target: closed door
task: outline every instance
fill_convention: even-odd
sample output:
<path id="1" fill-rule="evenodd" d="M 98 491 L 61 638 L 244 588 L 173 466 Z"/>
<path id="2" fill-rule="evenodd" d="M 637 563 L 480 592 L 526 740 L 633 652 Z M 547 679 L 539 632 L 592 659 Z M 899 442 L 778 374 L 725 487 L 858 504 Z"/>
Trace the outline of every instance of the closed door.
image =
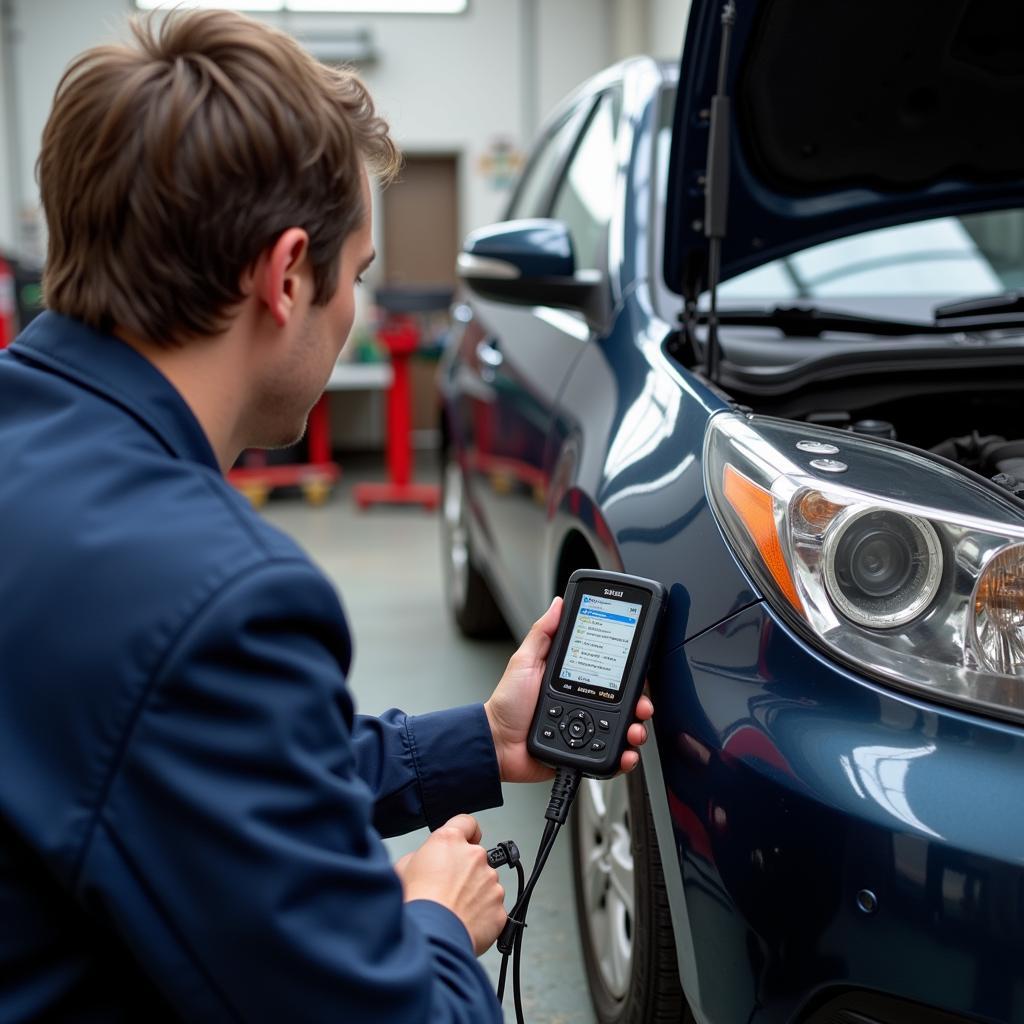
<path id="1" fill-rule="evenodd" d="M 454 288 L 456 260 L 460 236 L 458 219 L 457 158 L 453 155 L 407 155 L 399 180 L 382 193 L 383 251 L 384 279 L 386 286 L 414 287 L 418 286 Z M 412 400 L 412 427 L 414 431 L 431 431 L 437 428 L 438 402 L 435 380 L 436 361 L 415 358 L 410 365 Z M 422 317 L 423 328 L 432 336 L 447 328 L 447 312 Z"/>
<path id="2" fill-rule="evenodd" d="M 389 286 L 455 286 L 455 264 L 459 246 L 457 190 L 457 163 L 455 155 L 407 156 L 399 180 L 383 191 L 382 200 L 384 279 Z"/>

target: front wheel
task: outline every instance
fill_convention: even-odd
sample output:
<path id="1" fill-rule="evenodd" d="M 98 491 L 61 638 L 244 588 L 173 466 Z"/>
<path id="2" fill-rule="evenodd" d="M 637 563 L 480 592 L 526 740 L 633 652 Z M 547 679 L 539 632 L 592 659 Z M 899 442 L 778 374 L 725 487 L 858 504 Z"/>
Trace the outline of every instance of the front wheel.
<path id="1" fill-rule="evenodd" d="M 693 1020 L 679 983 L 676 953 L 666 891 L 642 766 L 633 772 L 603 781 L 583 779 L 572 817 L 572 853 L 578 924 L 592 1001 L 599 1024 L 640 1024 L 644 1022 L 689 1022 Z"/>

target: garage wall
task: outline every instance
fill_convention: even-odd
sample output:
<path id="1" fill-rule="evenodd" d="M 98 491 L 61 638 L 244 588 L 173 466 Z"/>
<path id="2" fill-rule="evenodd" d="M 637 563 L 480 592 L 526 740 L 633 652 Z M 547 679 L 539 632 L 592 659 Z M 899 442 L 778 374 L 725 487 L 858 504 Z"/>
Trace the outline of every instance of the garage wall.
<path id="1" fill-rule="evenodd" d="M 611 0 L 471 0 L 467 14 L 459 16 L 289 15 L 275 21 L 300 37 L 322 29 L 369 28 L 378 60 L 360 69 L 401 145 L 411 151 L 459 153 L 461 233 L 497 218 L 508 196 L 481 168 L 494 144 L 505 138 L 521 149 L 533 135 L 539 120 L 567 91 L 612 60 L 611 31 L 607 14 Z M 125 17 L 132 9 L 129 0 L 9 0 L 20 42 L 15 51 L 15 76 L 20 130 L 18 158 L 25 205 L 32 207 L 39 201 L 33 173 L 38 143 L 55 87 L 67 62 L 82 49 L 124 34 Z"/>
<path id="2" fill-rule="evenodd" d="M 20 194 L 17 199 L 21 212 L 18 225 L 19 249 L 42 258 L 44 246 L 39 219 L 31 215 L 38 205 L 38 192 L 35 181 L 35 165 L 39 142 L 54 90 L 66 64 L 81 49 L 111 39 L 122 27 L 125 3 L 115 0 L 9 0 L 15 44 L 13 48 L 14 128 L 13 138 Z"/>
<path id="3" fill-rule="evenodd" d="M 687 14 L 689 10 L 690 0 L 648 0 L 649 5 L 648 20 L 648 52 L 656 58 L 678 61 L 681 53 Z"/>
<path id="4" fill-rule="evenodd" d="M 13 247 L 15 242 L 15 200 L 12 176 L 14 154 L 10 142 L 12 131 L 8 124 L 8 104 L 10 99 L 7 81 L 10 70 L 5 51 L 6 32 L 8 25 L 4 0 L 0 0 L 0 249 Z"/>

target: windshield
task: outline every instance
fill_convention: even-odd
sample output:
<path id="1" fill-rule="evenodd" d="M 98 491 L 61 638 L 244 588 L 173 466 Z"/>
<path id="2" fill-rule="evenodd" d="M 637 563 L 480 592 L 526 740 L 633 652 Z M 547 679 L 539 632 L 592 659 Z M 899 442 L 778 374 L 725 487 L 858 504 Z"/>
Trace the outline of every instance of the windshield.
<path id="1" fill-rule="evenodd" d="M 961 216 L 951 216 L 869 231 L 817 245 L 723 281 L 718 292 L 720 307 L 768 307 L 801 301 L 864 312 L 919 316 L 930 320 L 932 307 L 938 302 L 993 294 L 1024 287 L 1024 209 L 1014 209 Z M 659 182 L 667 181 L 675 90 L 666 88 L 662 93 L 656 151 Z M 658 189 L 659 225 L 664 226 L 665 187 Z M 680 305 L 675 296 L 670 305 Z"/>

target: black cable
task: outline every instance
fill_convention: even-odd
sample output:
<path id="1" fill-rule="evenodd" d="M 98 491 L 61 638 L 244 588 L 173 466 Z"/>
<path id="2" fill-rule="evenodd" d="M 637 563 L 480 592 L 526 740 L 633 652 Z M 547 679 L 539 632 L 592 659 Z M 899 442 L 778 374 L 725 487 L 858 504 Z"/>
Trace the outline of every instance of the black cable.
<path id="1" fill-rule="evenodd" d="M 558 823 L 549 821 L 546 826 L 530 878 L 512 911 L 506 930 L 512 925 L 511 940 L 513 995 L 517 1024 L 524 1024 L 520 982 L 520 968 L 524 930 L 526 926 L 526 916 L 532 894 L 551 850 L 560 827 Z M 507 964 L 509 953 L 503 954 L 503 962 Z"/>
<path id="2" fill-rule="evenodd" d="M 497 998 L 500 1005 L 503 1001 L 508 963 L 508 956 L 502 955 L 501 964 L 497 989 Z"/>
<path id="3" fill-rule="evenodd" d="M 522 1003 L 520 979 L 520 964 L 524 931 L 520 930 L 517 934 L 513 954 L 513 998 L 517 1024 L 525 1024 Z"/>
<path id="4" fill-rule="evenodd" d="M 561 767 L 557 770 L 545 816 L 546 822 L 533 868 L 525 887 L 521 886 L 515 903 L 497 943 L 502 959 L 497 995 L 500 1004 L 503 998 L 509 956 L 512 956 L 513 994 L 517 1024 L 524 1024 L 520 983 L 520 968 L 524 930 L 526 926 L 526 916 L 531 898 L 561 826 L 566 820 L 577 791 L 582 774 L 578 769 Z"/>
<path id="5" fill-rule="evenodd" d="M 545 817 L 548 821 L 561 825 L 565 823 L 583 774 L 578 768 L 559 767 L 556 771 L 548 806 L 545 812 Z"/>
<path id="6" fill-rule="evenodd" d="M 503 999 L 508 963 L 508 956 L 503 954 L 502 958 L 497 991 L 497 997 L 500 1005 Z M 517 872 L 517 889 L 516 904 L 521 899 L 525 885 L 525 873 L 521 863 L 517 860 L 514 865 Z"/>

